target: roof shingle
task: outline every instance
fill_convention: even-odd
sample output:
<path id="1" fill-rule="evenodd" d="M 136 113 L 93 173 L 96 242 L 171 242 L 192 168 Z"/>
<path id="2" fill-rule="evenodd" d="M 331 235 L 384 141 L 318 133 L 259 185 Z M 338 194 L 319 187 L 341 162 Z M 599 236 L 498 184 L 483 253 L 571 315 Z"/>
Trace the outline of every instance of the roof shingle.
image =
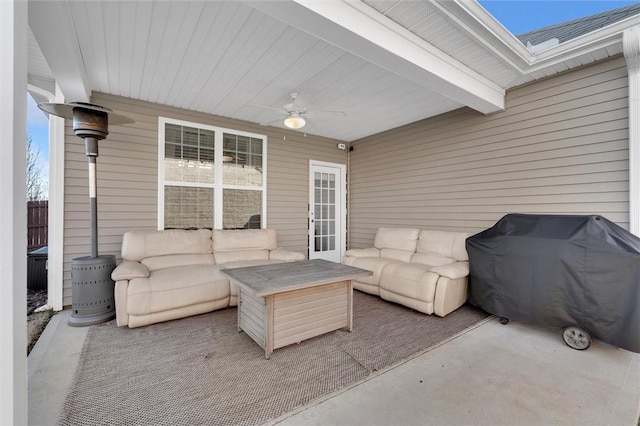
<path id="1" fill-rule="evenodd" d="M 594 31 L 635 15 L 640 14 L 640 3 L 627 6 L 559 24 L 554 25 L 523 33 L 515 36 L 526 46 L 528 42 L 532 45 L 537 45 L 546 41 L 556 38 L 562 43 Z"/>

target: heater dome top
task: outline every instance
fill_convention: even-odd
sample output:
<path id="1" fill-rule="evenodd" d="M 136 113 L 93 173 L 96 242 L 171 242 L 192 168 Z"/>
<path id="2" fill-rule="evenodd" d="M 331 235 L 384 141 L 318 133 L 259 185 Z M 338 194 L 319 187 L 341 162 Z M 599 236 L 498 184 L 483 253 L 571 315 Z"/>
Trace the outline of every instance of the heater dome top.
<path id="1" fill-rule="evenodd" d="M 76 108 L 85 110 L 94 111 L 100 113 L 107 114 L 109 124 L 117 125 L 132 124 L 134 120 L 119 114 L 113 112 L 111 109 L 90 103 L 80 102 L 69 102 L 64 104 L 56 103 L 41 103 L 37 106 L 44 112 L 69 119 L 73 119 L 73 112 Z"/>

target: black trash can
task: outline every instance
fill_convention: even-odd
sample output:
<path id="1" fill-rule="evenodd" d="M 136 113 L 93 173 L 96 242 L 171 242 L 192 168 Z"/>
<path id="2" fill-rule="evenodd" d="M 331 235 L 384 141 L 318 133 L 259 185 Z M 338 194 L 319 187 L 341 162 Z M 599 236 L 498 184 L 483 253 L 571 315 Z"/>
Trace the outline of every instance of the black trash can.
<path id="1" fill-rule="evenodd" d="M 47 271 L 48 251 L 48 246 L 43 247 L 32 251 L 27 254 L 27 286 L 29 290 L 36 291 L 40 291 L 47 290 L 48 275 Z"/>

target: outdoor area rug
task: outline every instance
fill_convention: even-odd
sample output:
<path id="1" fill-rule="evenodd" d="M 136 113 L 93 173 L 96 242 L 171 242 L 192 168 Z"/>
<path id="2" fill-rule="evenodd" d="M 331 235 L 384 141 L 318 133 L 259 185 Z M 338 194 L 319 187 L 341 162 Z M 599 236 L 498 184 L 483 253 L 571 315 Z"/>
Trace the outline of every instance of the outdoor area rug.
<path id="1" fill-rule="evenodd" d="M 237 332 L 237 309 L 227 309 L 193 317 L 133 329 L 117 327 L 114 321 L 90 327 L 73 382 L 58 423 L 64 425 L 135 425 L 261 424 L 302 406 L 317 398 L 364 379 L 372 373 L 422 353 L 486 318 L 488 314 L 469 305 L 465 305 L 444 318 L 423 314 L 355 290 L 353 332 L 339 330 L 274 351 L 269 361 L 264 358 L 264 351 L 245 334 Z"/>

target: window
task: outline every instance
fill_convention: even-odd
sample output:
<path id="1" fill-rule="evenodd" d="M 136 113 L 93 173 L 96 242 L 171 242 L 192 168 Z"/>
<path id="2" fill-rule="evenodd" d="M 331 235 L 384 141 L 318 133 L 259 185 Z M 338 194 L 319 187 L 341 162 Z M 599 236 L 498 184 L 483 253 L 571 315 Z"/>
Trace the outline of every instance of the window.
<path id="1" fill-rule="evenodd" d="M 204 228 L 227 229 L 261 228 L 265 225 L 264 214 L 266 202 L 265 192 L 266 136 L 199 124 L 169 119 L 160 117 L 159 122 L 159 194 L 158 229 L 172 229 Z"/>

